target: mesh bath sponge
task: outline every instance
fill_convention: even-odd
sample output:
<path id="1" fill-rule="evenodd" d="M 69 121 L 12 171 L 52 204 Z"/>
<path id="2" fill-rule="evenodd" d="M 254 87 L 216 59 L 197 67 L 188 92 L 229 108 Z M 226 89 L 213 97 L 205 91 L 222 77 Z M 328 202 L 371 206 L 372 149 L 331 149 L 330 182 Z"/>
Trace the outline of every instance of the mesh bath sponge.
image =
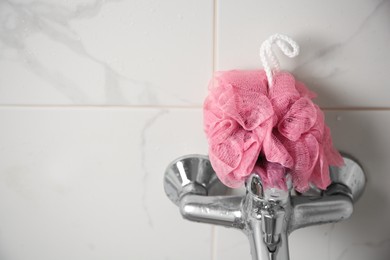
<path id="1" fill-rule="evenodd" d="M 343 165 L 343 159 L 333 146 L 329 128 L 325 125 L 323 111 L 311 101 L 317 95 L 307 89 L 304 84 L 296 80 L 290 73 L 281 72 L 277 69 L 271 70 L 265 61 L 265 70 L 244 71 L 234 70 L 215 73 L 209 87 L 209 94 L 204 103 L 204 128 L 209 144 L 209 155 L 212 165 L 220 180 L 229 187 L 236 188 L 242 185 L 251 173 L 257 173 L 261 178 L 264 186 L 286 189 L 285 174 L 291 174 L 293 185 L 298 192 L 305 192 L 311 183 L 321 189 L 325 189 L 330 184 L 329 165 L 339 166 Z M 274 58 L 274 66 L 279 68 Z M 279 44 L 277 36 L 275 40 Z"/>

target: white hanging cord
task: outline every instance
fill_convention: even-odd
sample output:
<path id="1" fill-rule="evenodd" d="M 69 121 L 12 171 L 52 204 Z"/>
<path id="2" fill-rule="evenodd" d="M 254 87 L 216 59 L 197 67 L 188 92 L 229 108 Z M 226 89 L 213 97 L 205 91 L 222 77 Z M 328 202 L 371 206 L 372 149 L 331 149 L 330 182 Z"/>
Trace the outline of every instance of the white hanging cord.
<path id="1" fill-rule="evenodd" d="M 280 72 L 280 65 L 272 49 L 272 45 L 275 43 L 285 55 L 291 58 L 296 57 L 299 53 L 299 47 L 297 43 L 286 35 L 279 34 L 275 34 L 266 39 L 262 44 L 260 48 L 260 58 L 266 74 L 269 86 L 272 86 L 273 82 L 273 73 Z M 270 61 L 271 65 L 267 62 Z"/>

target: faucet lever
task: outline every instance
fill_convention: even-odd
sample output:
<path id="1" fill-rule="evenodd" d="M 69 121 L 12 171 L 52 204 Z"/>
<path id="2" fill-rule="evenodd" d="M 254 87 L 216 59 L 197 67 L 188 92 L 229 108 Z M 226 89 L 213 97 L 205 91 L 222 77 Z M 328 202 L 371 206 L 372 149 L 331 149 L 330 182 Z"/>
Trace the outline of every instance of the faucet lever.
<path id="1" fill-rule="evenodd" d="M 280 240 L 280 235 L 282 231 L 284 217 L 285 215 L 285 210 L 281 206 L 277 205 L 270 204 L 270 205 L 261 210 L 262 228 L 264 235 L 264 241 L 267 245 L 270 251 L 275 251 L 276 247 Z"/>

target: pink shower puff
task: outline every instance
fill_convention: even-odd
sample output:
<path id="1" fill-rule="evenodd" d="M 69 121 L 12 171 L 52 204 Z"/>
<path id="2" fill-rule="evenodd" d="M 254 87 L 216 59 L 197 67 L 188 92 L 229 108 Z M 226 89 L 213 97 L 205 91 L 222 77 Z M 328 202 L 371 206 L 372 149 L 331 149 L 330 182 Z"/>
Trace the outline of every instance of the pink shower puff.
<path id="1" fill-rule="evenodd" d="M 321 189 L 325 189 L 330 183 L 328 165 L 342 166 L 343 162 L 342 157 L 333 147 L 329 129 L 325 126 L 323 112 L 310 100 L 317 95 L 310 91 L 301 83 L 296 81 L 290 73 L 282 72 L 274 75 L 272 87 L 269 87 L 265 72 L 261 70 L 251 71 L 234 71 L 216 72 L 209 86 L 209 94 L 204 103 L 204 128 L 209 144 L 209 157 L 215 171 L 222 182 L 226 185 L 233 188 L 241 186 L 249 175 L 254 172 L 260 175 L 266 187 L 274 187 L 286 189 L 285 182 L 285 175 L 291 172 L 294 188 L 301 192 L 308 189 L 310 182 Z"/>

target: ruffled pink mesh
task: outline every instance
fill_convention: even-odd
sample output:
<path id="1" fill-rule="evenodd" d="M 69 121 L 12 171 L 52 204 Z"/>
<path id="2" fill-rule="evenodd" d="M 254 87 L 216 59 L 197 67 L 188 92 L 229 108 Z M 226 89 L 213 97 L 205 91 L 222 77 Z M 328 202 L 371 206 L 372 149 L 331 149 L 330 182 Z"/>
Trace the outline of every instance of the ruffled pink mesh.
<path id="1" fill-rule="evenodd" d="M 294 188 L 301 192 L 306 191 L 311 183 L 324 190 L 330 183 L 329 165 L 339 166 L 343 165 L 343 159 L 333 146 L 329 128 L 325 125 L 323 112 L 310 100 L 317 95 L 307 89 L 301 82 L 297 82 L 291 74 L 284 72 L 274 75 L 273 87 L 269 88 L 266 76 L 264 71 L 236 71 L 217 72 L 209 85 L 209 94 L 204 103 L 204 127 L 209 145 L 209 157 L 215 171 L 220 179 L 225 185 L 235 188 L 241 186 L 248 176 L 253 172 L 259 174 L 265 186 L 286 189 L 285 178 L 287 173 L 291 173 Z"/>
<path id="2" fill-rule="evenodd" d="M 263 186 L 268 187 L 274 187 L 280 189 L 286 190 L 287 189 L 286 180 L 286 168 L 280 165 L 280 164 L 263 161 L 264 162 L 259 162 L 255 167 L 253 171 L 257 173 L 261 178 L 262 180 Z"/>

